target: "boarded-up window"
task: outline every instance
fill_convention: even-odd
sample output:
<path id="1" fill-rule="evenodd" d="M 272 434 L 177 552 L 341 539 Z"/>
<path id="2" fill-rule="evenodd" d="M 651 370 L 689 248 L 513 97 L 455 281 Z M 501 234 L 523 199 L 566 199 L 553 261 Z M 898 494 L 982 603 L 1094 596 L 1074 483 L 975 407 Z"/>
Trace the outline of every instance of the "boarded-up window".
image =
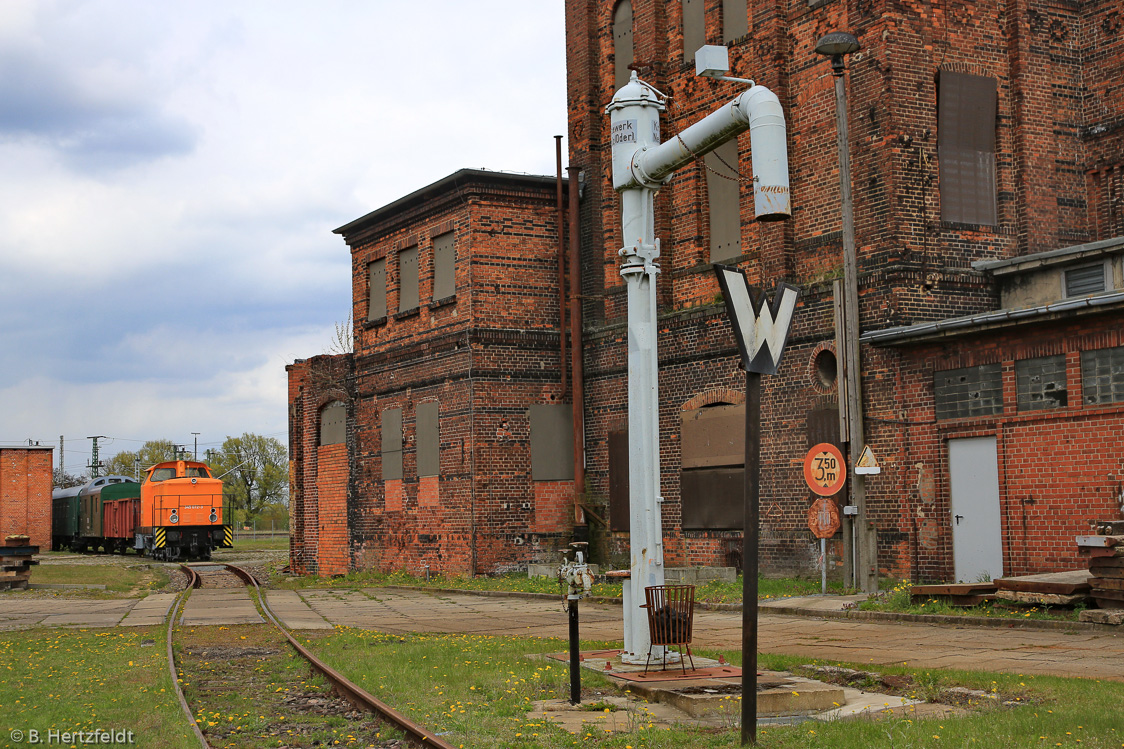
<path id="1" fill-rule="evenodd" d="M 378 320 L 386 317 L 387 308 L 386 301 L 386 259 L 380 259 L 368 264 L 369 300 L 368 320 Z"/>
<path id="2" fill-rule="evenodd" d="M 737 258 L 742 254 L 741 245 L 739 164 L 737 139 L 732 139 L 705 156 L 710 232 L 710 262 L 720 262 Z"/>
<path id="3" fill-rule="evenodd" d="M 748 34 L 748 17 L 746 0 L 723 0 L 722 6 L 723 18 L 723 41 L 728 42 L 738 39 Z"/>
<path id="4" fill-rule="evenodd" d="M 1064 355 L 1052 356 L 1020 360 L 1015 363 L 1016 377 L 1017 406 L 1019 411 L 1023 411 L 1065 407 L 1067 403 L 1066 368 Z"/>
<path id="5" fill-rule="evenodd" d="M 631 71 L 629 67 L 633 62 L 634 55 L 633 40 L 633 16 L 631 0 L 621 0 L 615 11 L 613 23 L 614 58 L 614 74 L 615 88 L 619 89 L 630 81 Z"/>
<path id="6" fill-rule="evenodd" d="M 434 276 L 433 297 L 434 301 L 445 299 L 455 294 L 455 255 L 454 236 L 453 232 L 448 232 L 433 238 L 434 266 Z"/>
<path id="7" fill-rule="evenodd" d="M 682 0 L 683 28 L 684 49 L 683 58 L 685 62 L 693 61 L 699 48 L 706 44 L 705 14 L 705 0 Z"/>
<path id="8" fill-rule="evenodd" d="M 1089 405 L 1106 404 L 1124 401 L 1124 346 L 1081 352 L 1081 365 L 1083 396 L 1084 402 Z"/>
<path id="9" fill-rule="evenodd" d="M 414 246 L 403 250 L 398 253 L 400 290 L 399 297 L 399 312 L 413 310 L 419 306 L 419 291 L 418 248 Z"/>
<path id="10" fill-rule="evenodd" d="M 682 413 L 681 426 L 681 480 L 682 526 L 684 530 L 722 530 L 741 529 L 743 525 L 744 491 L 745 405 L 719 405 Z"/>
<path id="11" fill-rule="evenodd" d="M 402 413 L 400 408 L 393 408 L 383 411 L 381 419 L 382 473 L 383 480 L 394 480 L 403 478 L 402 444 Z"/>
<path id="12" fill-rule="evenodd" d="M 936 419 L 960 418 L 999 414 L 1003 413 L 1002 382 L 1001 366 L 997 363 L 993 364 L 937 372 L 934 376 L 934 390 Z"/>
<path id="13" fill-rule="evenodd" d="M 988 77 L 942 71 L 939 79 L 938 132 L 939 177 L 942 221 L 989 225 L 997 224 L 997 199 L 995 143 L 997 104 L 996 80 Z"/>
<path id="14" fill-rule="evenodd" d="M 436 476 L 440 475 L 439 410 L 438 404 L 435 400 L 417 404 L 416 413 L 417 470 L 419 477 Z"/>
<path id="15" fill-rule="evenodd" d="M 572 407 L 567 405 L 543 405 L 532 405 L 528 412 L 530 422 L 532 479 L 538 481 L 573 480 L 573 448 Z"/>
<path id="16" fill-rule="evenodd" d="M 630 499 L 628 430 L 610 432 L 608 436 L 609 505 L 609 515 L 610 531 L 630 531 Z"/>
<path id="17" fill-rule="evenodd" d="M 1079 297 L 1104 292 L 1106 288 L 1106 267 L 1103 262 L 1092 265 L 1069 269 L 1064 272 L 1065 290 L 1065 297 Z"/>
<path id="18" fill-rule="evenodd" d="M 346 439 L 346 407 L 344 403 L 339 401 L 334 401 L 323 408 L 320 413 L 320 446 L 343 443 Z"/>

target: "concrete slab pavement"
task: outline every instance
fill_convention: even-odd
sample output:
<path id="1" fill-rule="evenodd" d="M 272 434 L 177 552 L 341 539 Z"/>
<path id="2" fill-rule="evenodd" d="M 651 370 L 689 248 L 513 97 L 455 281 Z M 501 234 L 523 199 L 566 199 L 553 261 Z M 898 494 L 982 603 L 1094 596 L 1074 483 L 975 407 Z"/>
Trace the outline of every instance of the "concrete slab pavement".
<path id="1" fill-rule="evenodd" d="M 1015 626 L 994 628 L 779 615 L 762 606 L 758 622 L 759 651 L 866 664 L 907 664 L 930 668 L 958 668 L 1017 673 L 1071 676 L 1124 681 L 1124 633 L 1110 628 L 1061 630 L 1022 629 Z M 508 598 L 500 600 L 450 592 L 432 593 L 399 589 L 366 589 L 362 591 L 305 591 L 301 594 L 313 609 L 331 623 L 396 633 L 419 632 L 447 632 L 567 638 L 568 622 L 560 602 Z M 693 648 L 738 649 L 741 645 L 741 612 L 700 610 L 695 613 Z M 584 640 L 621 640 L 621 607 L 583 602 L 580 607 L 581 635 Z"/>
<path id="2" fill-rule="evenodd" d="M 200 589 L 192 591 L 180 619 L 181 624 L 191 626 L 224 624 L 248 624 L 261 623 L 263 620 L 245 588 L 229 588 L 227 589 Z"/>

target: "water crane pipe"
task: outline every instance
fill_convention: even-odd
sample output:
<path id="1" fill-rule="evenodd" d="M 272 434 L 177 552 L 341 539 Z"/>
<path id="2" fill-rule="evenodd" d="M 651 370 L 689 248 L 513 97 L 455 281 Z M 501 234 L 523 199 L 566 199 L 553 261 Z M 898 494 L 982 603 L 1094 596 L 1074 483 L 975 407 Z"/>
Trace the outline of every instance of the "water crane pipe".
<path id="1" fill-rule="evenodd" d="M 778 97 L 766 88 L 755 85 L 676 136 L 661 143 L 659 115 L 665 108 L 663 94 L 640 80 L 634 70 L 629 82 L 617 91 L 607 108 L 610 118 L 614 188 L 620 193 L 623 247 L 621 273 L 626 283 L 628 319 L 628 374 L 630 573 L 625 597 L 623 662 L 644 663 L 648 655 L 664 658 L 663 646 L 652 646 L 646 619 L 638 605 L 645 600 L 645 588 L 665 584 L 660 483 L 656 278 L 659 271 L 660 242 L 654 235 L 654 194 L 677 169 L 749 129 L 753 156 L 755 211 L 758 220 L 781 220 L 791 215 L 785 121 Z"/>

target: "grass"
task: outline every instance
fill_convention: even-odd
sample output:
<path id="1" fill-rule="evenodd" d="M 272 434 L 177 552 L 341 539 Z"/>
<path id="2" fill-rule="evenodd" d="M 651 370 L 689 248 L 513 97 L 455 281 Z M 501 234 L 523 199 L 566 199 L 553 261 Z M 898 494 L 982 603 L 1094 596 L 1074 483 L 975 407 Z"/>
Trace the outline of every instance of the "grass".
<path id="1" fill-rule="evenodd" d="M 250 538 L 235 537 L 233 549 L 220 550 L 227 553 L 241 551 L 288 551 L 290 547 L 290 541 L 288 537 L 282 536 L 276 537 Z"/>
<path id="2" fill-rule="evenodd" d="M 564 641 L 475 635 L 392 635 L 340 627 L 330 637 L 304 637 L 321 657 L 375 695 L 460 747 L 541 747 L 548 749 L 591 744 L 608 749 L 736 747 L 741 737 L 733 722 L 723 730 L 687 725 L 670 729 L 648 728 L 640 702 L 629 732 L 612 734 L 591 730 L 575 735 L 527 716 L 534 700 L 569 696 L 567 664 L 528 659 L 525 654 L 564 651 Z M 1118 709 L 1124 697 L 1124 683 L 958 671 L 920 671 L 903 666 L 882 668 L 881 672 L 906 676 L 923 696 L 938 693 L 943 687 L 959 685 L 994 693 L 1003 699 L 975 705 L 967 716 L 926 718 L 909 711 L 871 720 L 808 722 L 793 726 L 759 726 L 757 746 L 769 748 L 821 747 L 839 749 L 875 747 L 1079 747 L 1116 748 L 1124 746 L 1124 725 Z M 611 693 L 612 687 L 596 672 L 582 671 L 584 699 L 596 703 L 600 697 L 593 692 Z M 797 669 L 807 658 L 762 654 L 760 667 L 775 670 Z M 739 652 L 724 652 L 732 664 L 740 662 Z M 1023 704 L 1007 708 L 999 703 L 1017 698 Z M 583 643 L 583 648 L 605 647 L 604 643 Z"/>
<path id="3" fill-rule="evenodd" d="M 193 749 L 198 746 L 172 689 L 166 659 L 163 628 L 149 627 L 109 630 L 37 629 L 4 633 L 0 648 L 0 746 L 15 745 L 13 731 L 24 731 L 24 745 L 30 742 L 30 731 L 39 731 L 41 744 L 48 744 L 48 731 L 132 730 L 137 741 L 132 746 L 162 749 Z"/>
<path id="4" fill-rule="evenodd" d="M 61 564 L 37 565 L 32 568 L 30 582 L 37 584 L 95 584 L 106 585 L 106 592 L 125 593 L 137 593 L 161 589 L 168 583 L 169 577 L 163 568 L 138 558 L 135 562 L 127 564 Z"/>
<path id="5" fill-rule="evenodd" d="M 429 580 L 401 571 L 383 573 L 369 570 L 352 572 L 346 575 L 326 578 L 310 577 L 291 577 L 277 581 L 276 587 L 299 589 L 314 587 L 343 588 L 375 587 L 397 585 L 436 589 L 521 592 L 527 592 L 560 595 L 558 581 L 552 577 L 527 577 L 526 573 L 516 573 L 487 577 L 479 577 L 431 575 Z M 761 600 L 816 594 L 821 590 L 821 581 L 798 578 L 766 579 L 758 578 L 759 596 Z M 711 581 L 696 588 L 696 600 L 714 603 L 740 603 L 742 599 L 742 580 L 740 575 L 735 582 Z M 591 595 L 620 598 L 621 594 L 621 582 L 602 582 L 594 583 Z M 832 593 L 850 593 L 838 583 L 828 585 Z"/>
<path id="6" fill-rule="evenodd" d="M 332 696 L 327 682 L 319 675 L 311 675 L 308 666 L 275 628 L 266 624 L 178 628 L 176 642 L 178 673 L 186 697 L 210 746 L 240 749 L 269 746 L 317 746 L 348 745 L 371 746 L 396 734 L 371 716 L 357 711 L 349 704 Z"/>
<path id="7" fill-rule="evenodd" d="M 910 593 L 912 585 L 909 581 L 903 580 L 882 591 L 879 596 L 859 604 L 859 610 L 952 616 L 969 616 L 1018 619 L 1078 621 L 1079 610 L 1074 608 L 1043 605 L 1021 605 L 1003 600 L 987 601 L 970 607 L 953 605 L 936 597 L 914 603 Z"/>

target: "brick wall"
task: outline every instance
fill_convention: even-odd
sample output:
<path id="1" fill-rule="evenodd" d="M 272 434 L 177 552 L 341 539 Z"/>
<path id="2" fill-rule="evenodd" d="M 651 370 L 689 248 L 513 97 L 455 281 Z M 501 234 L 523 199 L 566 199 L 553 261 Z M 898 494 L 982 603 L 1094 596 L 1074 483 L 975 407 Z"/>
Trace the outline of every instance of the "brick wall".
<path id="1" fill-rule="evenodd" d="M 28 535 L 32 545 L 38 545 L 42 551 L 51 550 L 52 534 L 52 448 L 0 448 L 0 542 L 9 535 Z"/>
<path id="2" fill-rule="evenodd" d="M 766 573 L 812 572 L 819 547 L 805 525 L 811 498 L 800 473 L 810 411 L 838 408 L 838 389 L 816 383 L 811 358 L 834 338 L 832 280 L 842 276 L 841 216 L 835 137 L 833 80 L 828 60 L 812 52 L 817 38 L 832 30 L 850 30 L 864 47 L 849 59 L 847 89 L 863 331 L 967 315 L 999 307 L 995 283 L 971 265 L 1124 233 L 1124 219 L 1112 215 L 1112 200 L 1124 187 L 1124 102 L 1117 84 L 1124 61 L 1124 36 L 1117 6 L 1107 1 L 1065 6 L 1038 0 L 1015 5 L 987 2 L 944 8 L 924 2 L 748 3 L 749 35 L 728 44 L 733 74 L 752 78 L 777 93 L 786 112 L 794 216 L 780 225 L 754 223 L 749 185 L 742 186 L 742 256 L 736 260 L 754 282 L 770 288 L 780 279 L 802 286 L 802 297 L 781 373 L 764 379 L 762 411 L 761 564 Z M 619 199 L 613 191 L 605 106 L 613 96 L 612 2 L 569 0 L 566 4 L 570 161 L 585 171 L 582 229 L 586 321 L 588 470 L 591 499 L 603 508 L 608 494 L 607 434 L 627 424 L 624 287 L 619 275 Z M 657 196 L 657 234 L 662 240 L 659 341 L 662 504 L 668 564 L 729 564 L 738 557 L 740 533 L 680 531 L 678 415 L 682 405 L 715 388 L 745 388 L 708 258 L 707 186 L 705 169 L 698 163 L 681 168 Z M 867 481 L 886 573 L 939 577 L 951 571 L 944 442 L 918 433 L 933 416 L 934 370 L 999 362 L 1009 369 L 1043 334 L 1024 331 L 1003 342 L 983 338 L 957 342 L 918 371 L 918 353 L 903 349 L 864 350 L 864 397 L 870 406 L 866 437 L 878 454 L 893 456 L 881 477 Z M 998 89 L 996 182 L 999 220 L 997 226 L 958 225 L 941 221 L 937 85 L 941 70 L 992 77 Z M 635 57 L 644 79 L 673 98 L 660 123 L 664 140 L 732 98 L 741 87 L 697 78 L 683 42 L 680 1 L 633 0 Z M 1004 500 L 1012 534 L 1027 511 L 1026 540 L 1007 538 L 1022 568 L 1065 565 L 1067 556 L 1045 550 L 1068 525 L 1032 523 L 1034 504 Z M 1072 512 L 1109 512 L 1107 481 L 1085 468 L 1071 489 L 1050 492 L 1085 497 Z M 1060 421 L 1045 449 L 1069 454 L 1085 425 L 1071 402 L 1067 414 L 1019 416 Z M 707 3 L 707 43 L 722 41 L 720 3 Z M 627 534 L 609 534 L 600 548 L 618 560 L 627 548 Z M 1012 425 L 1001 442 L 1002 461 L 1025 449 Z M 739 137 L 739 172 L 752 173 L 748 134 Z M 1091 420 L 1088 426 L 1114 435 L 1114 424 Z M 1024 491 L 1014 474 L 1006 491 Z"/>

